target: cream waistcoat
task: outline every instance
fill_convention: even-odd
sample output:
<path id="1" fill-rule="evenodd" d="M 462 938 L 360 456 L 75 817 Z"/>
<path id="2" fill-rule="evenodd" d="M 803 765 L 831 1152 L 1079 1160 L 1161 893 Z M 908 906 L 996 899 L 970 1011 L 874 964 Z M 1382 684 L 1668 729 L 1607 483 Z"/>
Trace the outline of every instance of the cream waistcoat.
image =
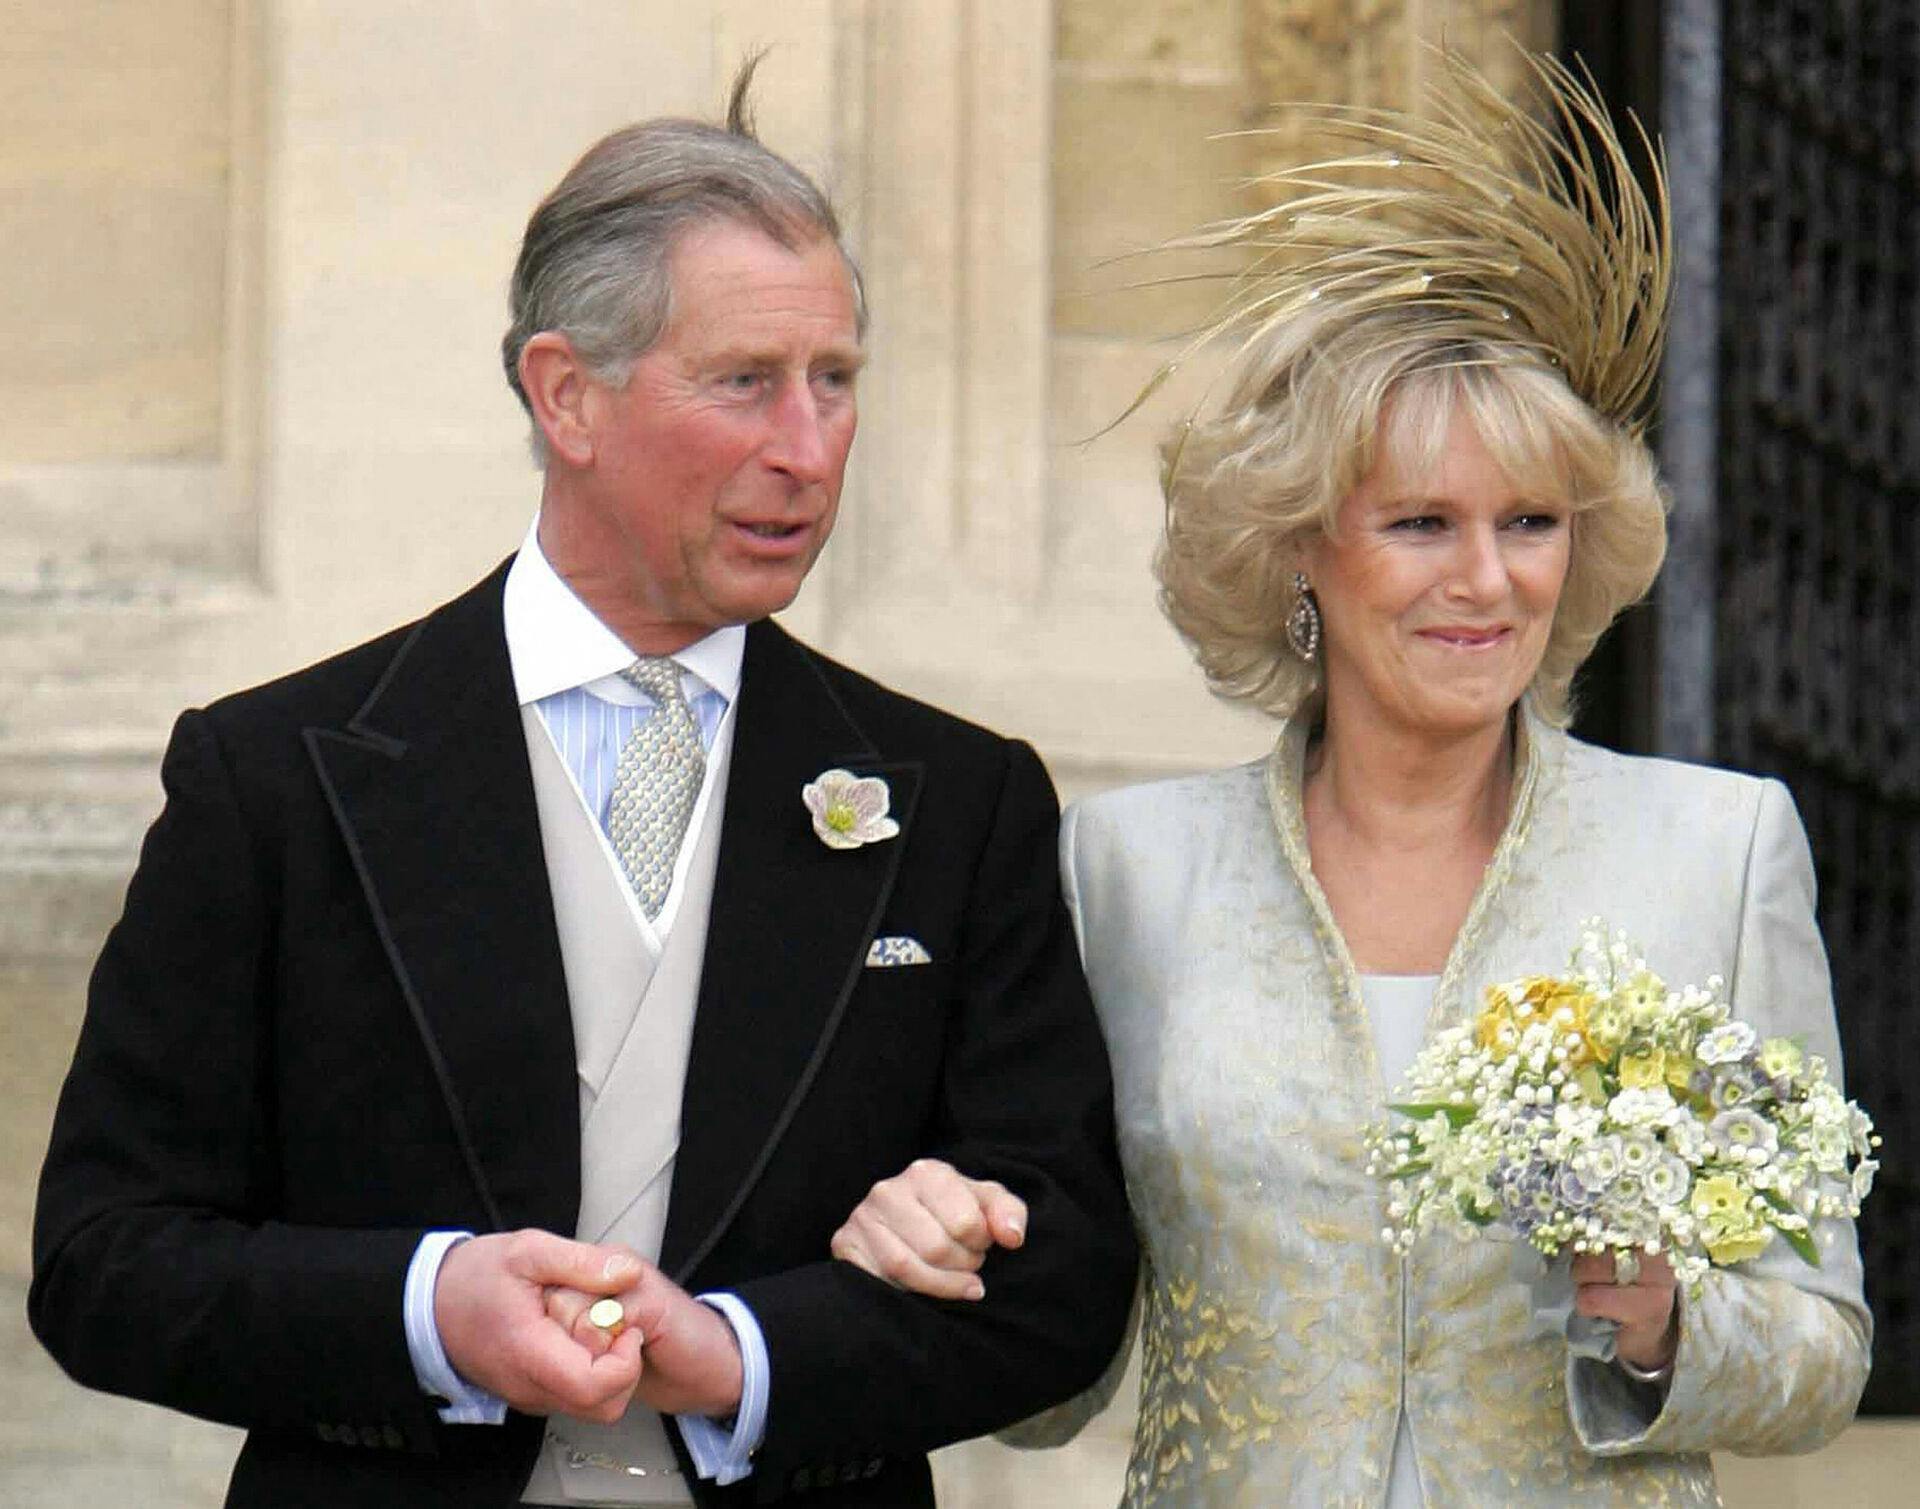
<path id="1" fill-rule="evenodd" d="M 724 807 L 729 740 L 717 746 L 703 821 L 685 840 L 694 845 L 673 927 L 660 951 L 637 921 L 626 885 L 534 708 L 522 712 L 573 1025 L 579 1076 L 582 1188 L 577 1234 L 582 1241 L 623 1243 L 655 1261 L 663 1237 Z M 635 1405 L 617 1427 L 556 1418 L 527 1490 L 527 1501 L 538 1503 L 637 1504 L 691 1502 L 659 1417 Z M 582 1455 L 645 1467 L 646 1476 L 578 1460 Z"/>

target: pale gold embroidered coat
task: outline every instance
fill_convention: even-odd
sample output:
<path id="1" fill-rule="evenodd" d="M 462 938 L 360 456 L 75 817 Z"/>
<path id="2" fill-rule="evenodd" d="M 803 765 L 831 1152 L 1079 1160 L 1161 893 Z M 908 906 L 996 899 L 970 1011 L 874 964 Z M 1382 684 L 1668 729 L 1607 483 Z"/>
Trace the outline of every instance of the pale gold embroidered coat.
<path id="1" fill-rule="evenodd" d="M 1127 1504 L 1379 1506 L 1385 1493 L 1402 1382 L 1428 1506 L 1717 1503 L 1708 1450 L 1777 1454 L 1817 1448 L 1850 1420 L 1867 1372 L 1869 1322 L 1851 1225 L 1828 1226 L 1823 1266 L 1810 1269 L 1779 1242 L 1756 1263 L 1710 1276 L 1699 1302 L 1684 1305 L 1675 1377 L 1664 1403 L 1537 1327 L 1507 1246 L 1431 1237 L 1401 1266 L 1382 1246 L 1383 1197 L 1365 1173 L 1358 1132 L 1384 1099 L 1355 971 L 1310 868 L 1300 804 L 1306 718 L 1296 718 L 1268 761 L 1106 794 L 1069 809 L 1061 837 L 1067 890 L 1114 1065 L 1121 1151 L 1146 1254 L 1143 1399 L 1126 1487 Z M 1736 1013 L 1767 1035 L 1796 1035 L 1839 1066 L 1826 960 L 1813 921 L 1813 877 L 1803 830 L 1783 786 L 1722 771 L 1612 755 L 1529 720 L 1508 828 L 1444 970 L 1428 1031 L 1464 1016 L 1486 982 L 1562 967 L 1586 917 L 1626 930 L 1674 984 L 1725 976 Z"/>

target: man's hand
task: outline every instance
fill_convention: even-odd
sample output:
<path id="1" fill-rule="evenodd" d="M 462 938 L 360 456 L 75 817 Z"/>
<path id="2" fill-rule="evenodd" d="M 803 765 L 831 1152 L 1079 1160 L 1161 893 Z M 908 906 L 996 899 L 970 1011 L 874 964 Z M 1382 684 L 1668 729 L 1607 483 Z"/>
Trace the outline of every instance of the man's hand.
<path id="1" fill-rule="evenodd" d="M 529 1229 L 512 1233 L 476 1237 L 451 1248 L 440 1267 L 434 1294 L 435 1321 L 449 1362 L 462 1378 L 504 1400 L 510 1407 L 535 1416 L 562 1413 L 607 1424 L 623 1415 L 641 1373 L 640 1336 L 627 1334 L 594 1349 L 584 1346 L 550 1317 L 544 1300 L 551 1286 L 566 1285 L 594 1298 L 627 1290 L 639 1276 L 643 1264 L 630 1251 L 569 1240 L 544 1231 Z"/>
<path id="2" fill-rule="evenodd" d="M 1612 1320 L 1617 1323 L 1616 1352 L 1624 1360 L 1650 1372 L 1672 1363 L 1678 1344 L 1675 1276 L 1664 1255 L 1642 1257 L 1633 1283 L 1620 1284 L 1611 1254 L 1589 1254 L 1574 1258 L 1571 1275 L 1576 1285 L 1576 1308 L 1580 1314 Z"/>
<path id="3" fill-rule="evenodd" d="M 946 1162 L 923 1157 L 908 1166 L 900 1175 L 878 1182 L 829 1242 L 833 1257 L 857 1266 L 893 1286 L 937 1298 L 977 1300 L 986 1292 L 977 1272 L 994 1244 L 1015 1249 L 1025 1241 L 1026 1204 L 996 1181 L 968 1179 Z"/>
<path id="4" fill-rule="evenodd" d="M 637 1260 L 637 1281 L 615 1297 L 621 1302 L 623 1322 L 616 1336 L 591 1322 L 587 1313 L 601 1292 L 579 1287 L 553 1287 L 546 1293 L 545 1313 L 576 1345 L 594 1356 L 637 1341 L 641 1351 L 641 1372 L 632 1396 L 662 1414 L 699 1414 L 718 1418 L 733 1414 L 739 1406 L 743 1384 L 743 1364 L 734 1330 L 724 1317 L 677 1286 L 653 1265 Z"/>

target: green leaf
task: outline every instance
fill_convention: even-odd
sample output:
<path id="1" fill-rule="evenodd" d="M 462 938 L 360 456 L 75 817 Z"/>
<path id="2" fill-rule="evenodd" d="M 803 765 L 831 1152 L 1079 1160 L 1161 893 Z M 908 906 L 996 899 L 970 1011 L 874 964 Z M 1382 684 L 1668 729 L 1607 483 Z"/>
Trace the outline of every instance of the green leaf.
<path id="1" fill-rule="evenodd" d="M 1488 1227 L 1496 1219 L 1492 1212 L 1484 1212 L 1466 1196 L 1462 1194 L 1455 1202 L 1460 1215 L 1469 1222 L 1478 1227 Z"/>
<path id="2" fill-rule="evenodd" d="M 1431 1163 L 1427 1160 L 1412 1160 L 1381 1176 L 1390 1180 L 1406 1179 L 1430 1171 Z"/>
<path id="3" fill-rule="evenodd" d="M 1786 1229 L 1776 1226 L 1775 1230 L 1809 1266 L 1817 1268 L 1821 1266 L 1818 1250 L 1808 1231 Z"/>
<path id="4" fill-rule="evenodd" d="M 1436 1115 L 1444 1116 L 1456 1130 L 1474 1120 L 1476 1112 L 1472 1105 L 1457 1105 L 1450 1103 L 1391 1103 L 1388 1108 L 1416 1120 L 1429 1119 Z"/>
<path id="5" fill-rule="evenodd" d="M 1817 1268 L 1821 1266 L 1818 1250 L 1808 1230 L 1788 1229 L 1776 1224 L 1773 1228 L 1794 1250 L 1809 1265 Z M 1775 1190 L 1767 1189 L 1760 1191 L 1762 1196 L 1775 1210 L 1785 1213 L 1797 1213 L 1794 1206 Z"/>

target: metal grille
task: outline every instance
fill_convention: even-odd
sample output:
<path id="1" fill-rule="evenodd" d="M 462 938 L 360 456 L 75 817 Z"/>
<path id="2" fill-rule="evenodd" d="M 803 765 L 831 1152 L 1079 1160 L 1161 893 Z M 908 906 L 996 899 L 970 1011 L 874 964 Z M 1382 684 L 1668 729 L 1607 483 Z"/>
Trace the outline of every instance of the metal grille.
<path id="1" fill-rule="evenodd" d="M 1715 741 L 1721 762 L 1782 777 L 1793 790 L 1811 837 L 1851 1089 L 1880 1122 L 1889 1155 L 1862 1226 L 1877 1333 L 1868 1412 L 1920 1414 L 1920 778 L 1920 616 L 1914 609 L 1920 568 L 1920 84 L 1920 7 L 1907 0 L 1723 0 L 1722 207 Z"/>

